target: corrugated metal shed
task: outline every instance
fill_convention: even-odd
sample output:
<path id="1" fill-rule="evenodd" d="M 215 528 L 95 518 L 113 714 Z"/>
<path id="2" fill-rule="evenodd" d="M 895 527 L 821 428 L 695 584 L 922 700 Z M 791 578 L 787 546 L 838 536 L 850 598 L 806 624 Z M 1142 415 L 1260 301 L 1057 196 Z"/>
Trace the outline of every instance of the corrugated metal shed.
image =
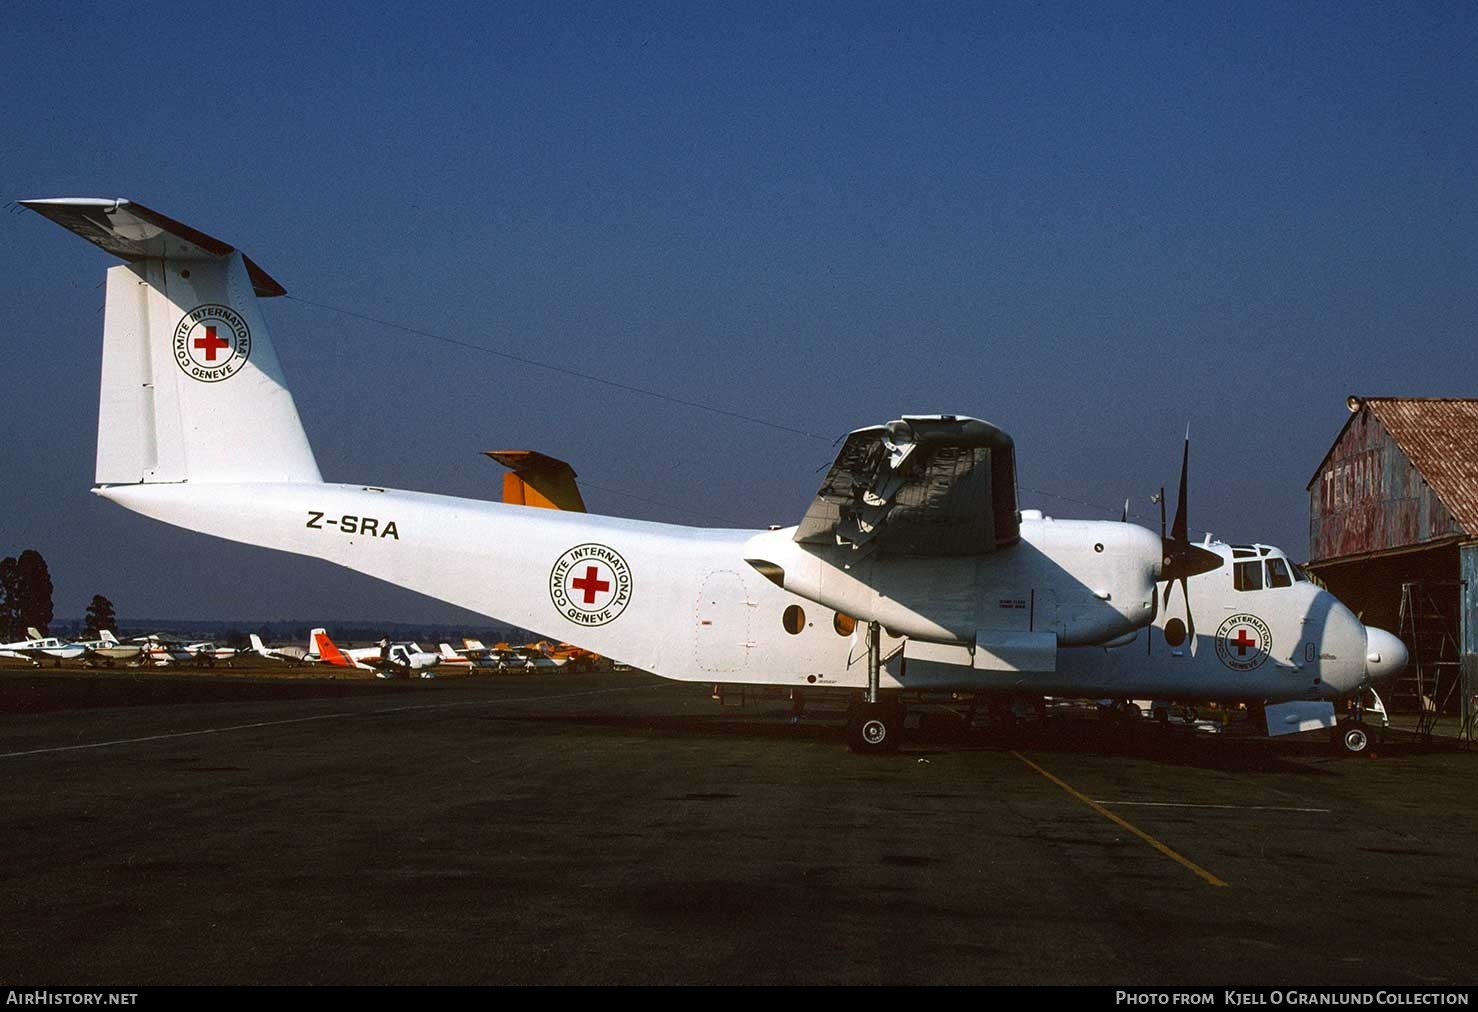
<path id="1" fill-rule="evenodd" d="M 1478 537 L 1478 398 L 1349 398 L 1352 414 L 1307 486 L 1310 496 L 1310 555 L 1312 563 Z"/>
<path id="2" fill-rule="evenodd" d="M 1379 689 L 1394 709 L 1418 714 L 1416 729 L 1429 734 L 1436 719 L 1456 706 L 1461 736 L 1472 740 L 1478 729 L 1478 399 L 1349 397 L 1350 416 L 1308 484 L 1310 503 L 1310 569 L 1366 623 L 1398 632 L 1407 645 L 1411 662 L 1392 685 Z"/>

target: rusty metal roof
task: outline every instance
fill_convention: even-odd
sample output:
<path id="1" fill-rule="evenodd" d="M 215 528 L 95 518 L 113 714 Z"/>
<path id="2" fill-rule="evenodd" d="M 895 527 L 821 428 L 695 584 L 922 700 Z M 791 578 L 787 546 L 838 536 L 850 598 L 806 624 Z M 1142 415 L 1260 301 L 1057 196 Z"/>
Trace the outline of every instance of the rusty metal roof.
<path id="1" fill-rule="evenodd" d="M 1468 536 L 1478 536 L 1478 398 L 1350 397 L 1352 417 L 1367 408 L 1388 432 Z"/>

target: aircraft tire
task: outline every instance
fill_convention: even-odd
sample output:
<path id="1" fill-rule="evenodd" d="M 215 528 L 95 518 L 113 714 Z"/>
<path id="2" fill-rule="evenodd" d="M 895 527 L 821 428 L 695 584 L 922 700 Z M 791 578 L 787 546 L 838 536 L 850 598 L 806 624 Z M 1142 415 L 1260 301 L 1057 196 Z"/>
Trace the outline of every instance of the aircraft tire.
<path id="1" fill-rule="evenodd" d="M 1345 722 L 1336 727 L 1335 746 L 1343 753 L 1349 755 L 1368 755 L 1371 749 L 1372 741 L 1370 731 L 1363 724 L 1356 722 Z"/>
<path id="2" fill-rule="evenodd" d="M 849 749 L 858 754 L 880 754 L 896 751 L 899 746 L 906 716 L 906 707 L 882 703 L 862 703 L 854 708 L 848 719 L 846 738 Z"/>

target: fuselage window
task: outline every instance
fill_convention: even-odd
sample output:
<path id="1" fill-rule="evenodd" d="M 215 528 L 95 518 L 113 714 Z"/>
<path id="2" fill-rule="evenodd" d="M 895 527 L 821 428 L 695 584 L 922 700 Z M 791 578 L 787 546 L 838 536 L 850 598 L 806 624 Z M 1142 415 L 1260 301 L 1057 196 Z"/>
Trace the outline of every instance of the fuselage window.
<path id="1" fill-rule="evenodd" d="M 1289 587 L 1293 583 L 1286 564 L 1283 560 L 1275 557 L 1267 559 L 1267 578 L 1268 586 L 1273 588 Z"/>
<path id="2" fill-rule="evenodd" d="M 1234 566 L 1234 588 L 1239 591 L 1254 591 L 1263 589 L 1263 565 L 1261 561 L 1238 562 Z"/>
<path id="3" fill-rule="evenodd" d="M 782 616 L 782 620 L 785 631 L 793 635 L 799 634 L 805 628 L 806 622 L 804 610 L 799 605 L 790 605 L 785 610 Z"/>

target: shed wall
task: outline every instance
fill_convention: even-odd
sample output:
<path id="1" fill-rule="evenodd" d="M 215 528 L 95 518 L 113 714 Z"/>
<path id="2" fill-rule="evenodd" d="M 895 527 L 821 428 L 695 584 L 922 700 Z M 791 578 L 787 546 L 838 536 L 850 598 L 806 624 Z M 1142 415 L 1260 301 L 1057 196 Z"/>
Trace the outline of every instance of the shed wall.
<path id="1" fill-rule="evenodd" d="M 1338 439 L 1309 486 L 1310 504 L 1310 561 L 1315 563 L 1365 555 L 1460 537 L 1463 532 L 1444 505 L 1369 408 L 1362 408 Z"/>

